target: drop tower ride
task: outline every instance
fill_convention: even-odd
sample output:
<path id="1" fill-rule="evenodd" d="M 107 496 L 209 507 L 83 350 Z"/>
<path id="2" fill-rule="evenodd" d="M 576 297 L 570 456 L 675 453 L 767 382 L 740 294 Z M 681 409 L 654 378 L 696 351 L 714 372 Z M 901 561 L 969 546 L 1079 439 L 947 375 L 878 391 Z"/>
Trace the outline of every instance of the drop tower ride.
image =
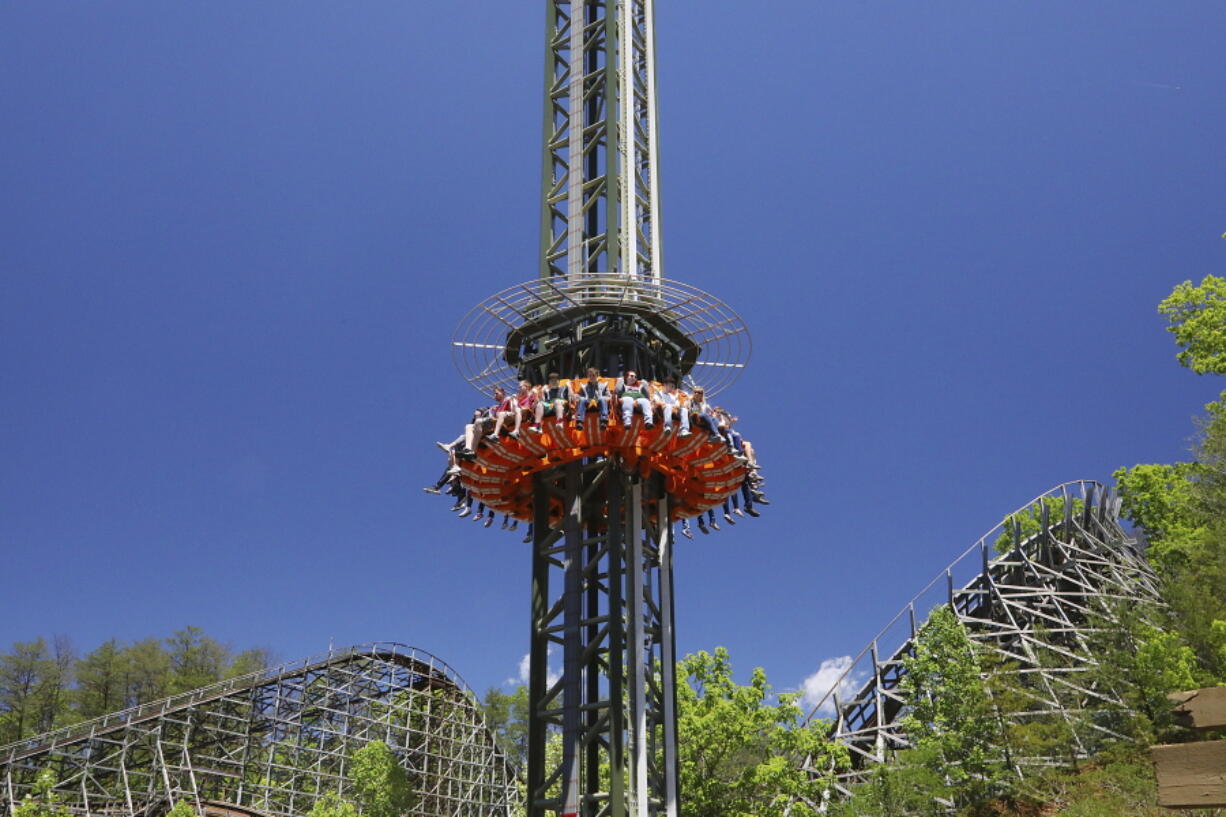
<path id="1" fill-rule="evenodd" d="M 694 434 L 672 434 L 640 409 L 625 424 L 616 397 L 608 424 L 579 404 L 575 415 L 560 421 L 549 413 L 538 431 L 525 428 L 516 436 L 486 437 L 462 464 L 461 484 L 489 509 L 531 522 L 532 577 L 527 812 L 531 817 L 552 814 L 570 817 L 673 815 L 678 813 L 673 557 L 673 522 L 706 512 L 738 490 L 747 475 L 747 462 L 694 417 Z M 451 344 L 460 373 L 483 394 L 500 385 L 513 395 L 520 380 L 541 386 L 552 371 L 577 380 L 593 367 L 607 384 L 630 369 L 654 384 L 670 380 L 713 396 L 732 383 L 749 360 L 749 335 L 741 318 L 723 302 L 699 289 L 665 278 L 662 268 L 653 0 L 547 0 L 546 54 L 539 275 L 485 299 L 460 321 Z M 561 678 L 550 678 L 549 653 L 562 657 Z M 547 748 L 551 735 L 561 735 L 561 752 Z"/>

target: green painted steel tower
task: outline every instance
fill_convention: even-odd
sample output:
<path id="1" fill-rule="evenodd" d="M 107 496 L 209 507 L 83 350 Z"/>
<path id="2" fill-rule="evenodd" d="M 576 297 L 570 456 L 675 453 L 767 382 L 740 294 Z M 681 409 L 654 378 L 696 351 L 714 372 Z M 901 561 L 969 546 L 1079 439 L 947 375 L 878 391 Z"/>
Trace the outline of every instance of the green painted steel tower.
<path id="1" fill-rule="evenodd" d="M 462 486 L 489 508 L 532 522 L 532 566 L 528 814 L 578 817 L 678 814 L 674 627 L 673 522 L 705 512 L 732 494 L 746 478 L 746 463 L 695 416 L 695 433 L 671 434 L 642 409 L 625 414 L 614 391 L 609 424 L 579 403 L 573 416 L 546 418 L 541 427 L 506 437 L 486 435 L 463 462 Z M 653 0 L 547 0 L 546 48 L 539 275 L 482 301 L 460 321 L 451 345 L 460 372 L 484 394 L 497 385 L 514 394 L 518 381 L 541 385 L 553 371 L 578 382 L 590 368 L 608 382 L 630 370 L 655 383 L 671 379 L 712 396 L 732 383 L 749 360 L 748 329 L 732 309 L 706 292 L 665 278 L 662 271 Z M 563 662 L 560 678 L 549 674 L 550 653 Z"/>

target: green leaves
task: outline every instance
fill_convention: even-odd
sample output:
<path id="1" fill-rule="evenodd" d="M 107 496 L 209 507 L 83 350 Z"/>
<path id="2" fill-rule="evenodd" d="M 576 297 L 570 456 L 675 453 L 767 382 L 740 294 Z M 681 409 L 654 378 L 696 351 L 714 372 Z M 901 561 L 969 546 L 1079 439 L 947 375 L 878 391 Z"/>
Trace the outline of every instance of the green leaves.
<path id="1" fill-rule="evenodd" d="M 197 811 L 185 800 L 177 801 L 167 814 L 167 817 L 197 817 Z"/>
<path id="2" fill-rule="evenodd" d="M 53 791 L 57 781 L 55 773 L 49 769 L 43 769 L 38 773 L 30 793 L 17 805 L 12 809 L 12 817 L 71 817 L 71 813 L 67 807 L 62 804 L 62 799 Z"/>
<path id="3" fill-rule="evenodd" d="M 349 802 L 341 799 L 339 795 L 334 792 L 329 792 L 317 800 L 312 808 L 308 813 L 308 817 L 358 817 L 358 812 L 356 806 Z"/>
<path id="4" fill-rule="evenodd" d="M 955 613 L 946 605 L 935 609 L 916 636 L 912 655 L 903 660 L 906 671 L 902 684 L 911 708 L 903 720 L 903 727 L 914 748 L 915 755 L 912 759 L 949 782 L 951 799 L 978 802 L 996 794 L 1003 788 L 1009 771 L 1000 751 L 1003 736 L 1001 722 L 983 679 L 976 648 Z"/>
<path id="5" fill-rule="evenodd" d="M 405 771 L 399 764 L 387 744 L 381 741 L 373 741 L 354 753 L 351 764 L 350 773 L 355 799 L 364 817 L 398 817 L 410 808 L 414 800 L 414 795 Z"/>
<path id="6" fill-rule="evenodd" d="M 1211 373 L 1226 374 L 1226 279 L 1210 275 L 1204 278 L 1199 286 L 1195 286 L 1189 281 L 1179 284 L 1167 298 L 1160 303 L 1159 311 L 1169 322 L 1168 328 L 1181 348 L 1177 356 L 1180 364 L 1200 374 Z"/>
<path id="7" fill-rule="evenodd" d="M 790 815 L 801 817 L 814 814 L 828 783 L 824 777 L 813 778 L 799 767 L 807 756 L 813 769 L 833 769 L 846 765 L 846 748 L 826 741 L 826 723 L 803 724 L 796 693 L 773 695 L 764 670 L 755 669 L 747 686 L 734 683 L 728 651 L 720 646 L 711 654 L 703 651 L 682 659 L 677 674 L 690 682 L 678 684 L 678 724 L 682 811 L 685 817 L 781 817 L 791 802 Z"/>

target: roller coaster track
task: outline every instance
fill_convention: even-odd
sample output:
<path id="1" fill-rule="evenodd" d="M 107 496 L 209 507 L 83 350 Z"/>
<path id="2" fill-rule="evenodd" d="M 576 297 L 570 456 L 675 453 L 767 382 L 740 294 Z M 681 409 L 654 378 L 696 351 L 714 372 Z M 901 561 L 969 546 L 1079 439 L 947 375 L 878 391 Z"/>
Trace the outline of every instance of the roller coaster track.
<path id="1" fill-rule="evenodd" d="M 1157 582 L 1137 542 L 1126 535 L 1119 523 L 1120 499 L 1098 482 L 1082 480 L 1061 484 L 1006 517 L 925 586 L 856 657 L 809 714 L 809 722 L 834 714 L 830 736 L 848 747 L 853 765 L 836 781 L 836 795 L 847 797 L 874 764 L 888 762 L 895 751 L 910 746 L 901 722 L 909 707 L 902 681 L 919 626 L 938 605 L 949 605 L 984 652 L 1010 667 L 1027 704 L 1009 716 L 1015 723 L 1028 719 L 1064 722 L 1078 755 L 1089 755 L 1098 741 L 1114 735 L 1108 722 L 1085 715 L 1123 707 L 1115 692 L 1089 673 L 1097 664 L 1091 637 L 1098 627 L 1109 627 L 1123 615 L 1140 615 L 1160 603 Z M 1055 758 L 1015 755 L 1010 759 L 1017 771 L 1055 763 Z"/>
<path id="2" fill-rule="evenodd" d="M 236 678 L 46 733 L 0 747 L 0 808 L 11 814 L 42 768 L 57 772 L 57 794 L 74 813 L 122 816 L 157 815 L 179 800 L 191 801 L 201 813 L 277 817 L 305 814 L 319 797 L 330 791 L 345 792 L 347 762 L 353 751 L 373 740 L 385 740 L 408 772 L 418 796 L 413 815 L 504 815 L 514 798 L 514 772 L 497 745 L 470 690 L 448 665 L 424 651 L 385 641 L 335 651 Z"/>

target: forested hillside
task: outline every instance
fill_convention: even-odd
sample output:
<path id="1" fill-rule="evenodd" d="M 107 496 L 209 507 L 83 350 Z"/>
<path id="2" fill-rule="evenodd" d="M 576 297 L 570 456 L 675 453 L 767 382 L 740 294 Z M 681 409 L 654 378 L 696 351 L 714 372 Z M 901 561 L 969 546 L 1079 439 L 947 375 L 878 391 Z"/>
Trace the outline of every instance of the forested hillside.
<path id="1" fill-rule="evenodd" d="M 253 648 L 237 652 L 215 640 L 196 627 L 188 626 L 164 638 L 150 637 L 129 644 L 112 639 L 81 656 L 68 637 L 58 636 L 15 643 L 0 656 L 0 745 L 59 727 L 203 686 L 227 678 L 267 668 L 272 660 L 271 649 Z"/>

